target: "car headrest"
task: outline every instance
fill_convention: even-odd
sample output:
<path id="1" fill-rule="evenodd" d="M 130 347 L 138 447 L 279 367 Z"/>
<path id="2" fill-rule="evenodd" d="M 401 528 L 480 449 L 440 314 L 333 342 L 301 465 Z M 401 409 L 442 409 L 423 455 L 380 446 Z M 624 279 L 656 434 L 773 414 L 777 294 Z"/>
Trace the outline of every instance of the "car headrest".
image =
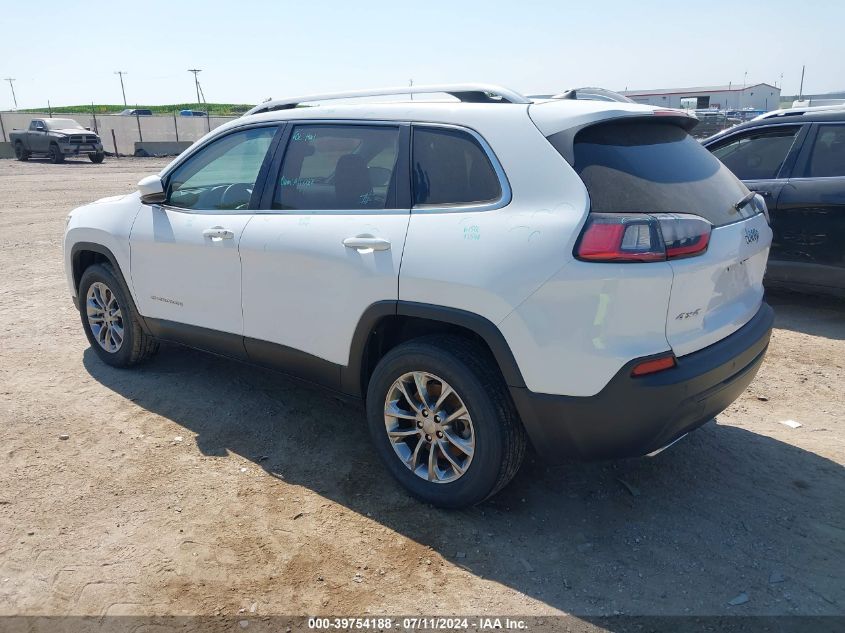
<path id="1" fill-rule="evenodd" d="M 340 157 L 337 163 L 335 171 L 335 191 L 338 208 L 357 208 L 365 206 L 370 202 L 367 195 L 372 192 L 371 182 L 365 159 L 361 156 L 356 154 L 347 154 Z"/>

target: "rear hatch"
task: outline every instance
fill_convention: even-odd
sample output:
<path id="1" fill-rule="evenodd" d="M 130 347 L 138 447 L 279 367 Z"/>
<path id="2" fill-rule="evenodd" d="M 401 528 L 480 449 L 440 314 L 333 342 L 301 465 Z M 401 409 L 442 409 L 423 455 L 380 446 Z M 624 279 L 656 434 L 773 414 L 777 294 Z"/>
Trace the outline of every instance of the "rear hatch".
<path id="1" fill-rule="evenodd" d="M 548 138 L 553 145 L 568 142 L 568 153 L 587 188 L 591 199 L 591 214 L 645 214 L 665 220 L 675 214 L 693 215 L 708 221 L 712 227 L 706 249 L 687 255 L 682 247 L 667 259 L 674 273 L 666 320 L 666 337 L 676 356 L 683 356 L 721 340 L 747 323 L 759 309 L 763 294 L 762 284 L 772 234 L 765 214 L 762 198 L 747 198 L 749 191 L 728 169 L 686 132 L 680 119 L 652 115 L 594 124 L 581 130 L 573 136 L 571 130 Z M 737 203 L 745 198 L 746 204 L 737 209 Z M 632 263 L 634 267 L 649 263 Z"/>

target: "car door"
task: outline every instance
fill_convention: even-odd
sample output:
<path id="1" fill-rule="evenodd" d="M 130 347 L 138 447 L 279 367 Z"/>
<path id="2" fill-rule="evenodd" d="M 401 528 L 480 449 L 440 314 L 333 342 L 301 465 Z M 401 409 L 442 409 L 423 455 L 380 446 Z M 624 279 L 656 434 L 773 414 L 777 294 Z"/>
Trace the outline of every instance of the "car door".
<path id="1" fill-rule="evenodd" d="M 845 123 L 813 123 L 790 177 L 780 193 L 778 213 L 778 239 L 780 243 L 779 259 L 789 263 L 784 266 L 774 265 L 771 272 L 780 280 L 788 283 L 845 289 Z"/>
<path id="2" fill-rule="evenodd" d="M 760 127 L 738 132 L 709 146 L 708 149 L 728 167 L 751 190 L 760 193 L 765 200 L 770 213 L 772 230 L 775 234 L 770 253 L 770 259 L 780 259 L 783 248 L 782 240 L 778 241 L 778 231 L 782 226 L 783 218 L 779 211 L 780 197 L 806 133 L 807 125 L 793 124 L 784 124 Z"/>
<path id="3" fill-rule="evenodd" d="M 204 348 L 214 349 L 244 357 L 242 342 L 243 322 L 241 306 L 241 266 L 238 248 L 244 229 L 252 219 L 258 195 L 254 188 L 267 158 L 279 126 L 272 125 L 237 129 L 216 138 L 188 157 L 165 176 L 166 201 L 160 205 L 143 205 L 134 223 L 130 236 L 131 276 L 139 311 L 153 326 L 160 337 L 190 342 Z"/>
<path id="4" fill-rule="evenodd" d="M 334 388 L 339 386 L 342 367 L 348 366 L 352 339 L 362 315 L 374 304 L 398 300 L 398 275 L 410 213 L 407 150 L 408 126 L 395 123 L 304 122 L 289 125 L 279 147 L 261 205 L 271 210 L 259 212 L 245 230 L 240 244 L 243 273 L 243 310 L 245 346 L 252 360 Z"/>
<path id="5" fill-rule="evenodd" d="M 33 121 L 30 126 L 29 135 L 29 143 L 30 151 L 42 153 L 48 151 L 49 147 L 49 142 L 47 130 L 45 123 L 42 121 Z"/>

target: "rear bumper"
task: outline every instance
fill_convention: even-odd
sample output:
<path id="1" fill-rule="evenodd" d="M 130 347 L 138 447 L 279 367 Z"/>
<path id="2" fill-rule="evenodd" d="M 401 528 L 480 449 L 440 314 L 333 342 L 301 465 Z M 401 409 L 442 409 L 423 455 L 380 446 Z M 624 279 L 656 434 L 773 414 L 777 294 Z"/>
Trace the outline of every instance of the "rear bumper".
<path id="1" fill-rule="evenodd" d="M 586 459 L 612 459 L 645 455 L 661 448 L 711 419 L 732 403 L 752 381 L 763 361 L 770 337 L 774 316 L 773 310 L 764 302 L 757 314 L 741 329 L 711 346 L 679 358 L 676 368 L 641 377 L 631 378 L 631 369 L 644 359 L 635 359 L 624 366 L 598 394 L 588 397 L 574 397 L 535 393 L 525 388 L 511 387 L 511 393 L 528 435 L 540 456 L 551 461 L 567 458 Z"/>

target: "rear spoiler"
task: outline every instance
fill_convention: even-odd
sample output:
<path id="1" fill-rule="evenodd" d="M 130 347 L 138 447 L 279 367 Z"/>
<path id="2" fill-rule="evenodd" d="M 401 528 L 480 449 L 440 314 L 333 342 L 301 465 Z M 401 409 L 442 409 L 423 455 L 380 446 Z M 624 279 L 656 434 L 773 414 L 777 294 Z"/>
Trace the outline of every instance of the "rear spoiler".
<path id="1" fill-rule="evenodd" d="M 568 128 L 553 134 L 548 137 L 554 136 L 558 141 L 556 147 L 570 165 L 574 166 L 574 144 L 576 136 L 583 130 L 587 128 L 602 125 L 623 122 L 654 123 L 669 123 L 680 127 L 689 132 L 699 123 L 699 119 L 680 110 L 665 109 L 667 110 L 655 110 L 648 114 L 629 114 L 604 118 Z"/>

